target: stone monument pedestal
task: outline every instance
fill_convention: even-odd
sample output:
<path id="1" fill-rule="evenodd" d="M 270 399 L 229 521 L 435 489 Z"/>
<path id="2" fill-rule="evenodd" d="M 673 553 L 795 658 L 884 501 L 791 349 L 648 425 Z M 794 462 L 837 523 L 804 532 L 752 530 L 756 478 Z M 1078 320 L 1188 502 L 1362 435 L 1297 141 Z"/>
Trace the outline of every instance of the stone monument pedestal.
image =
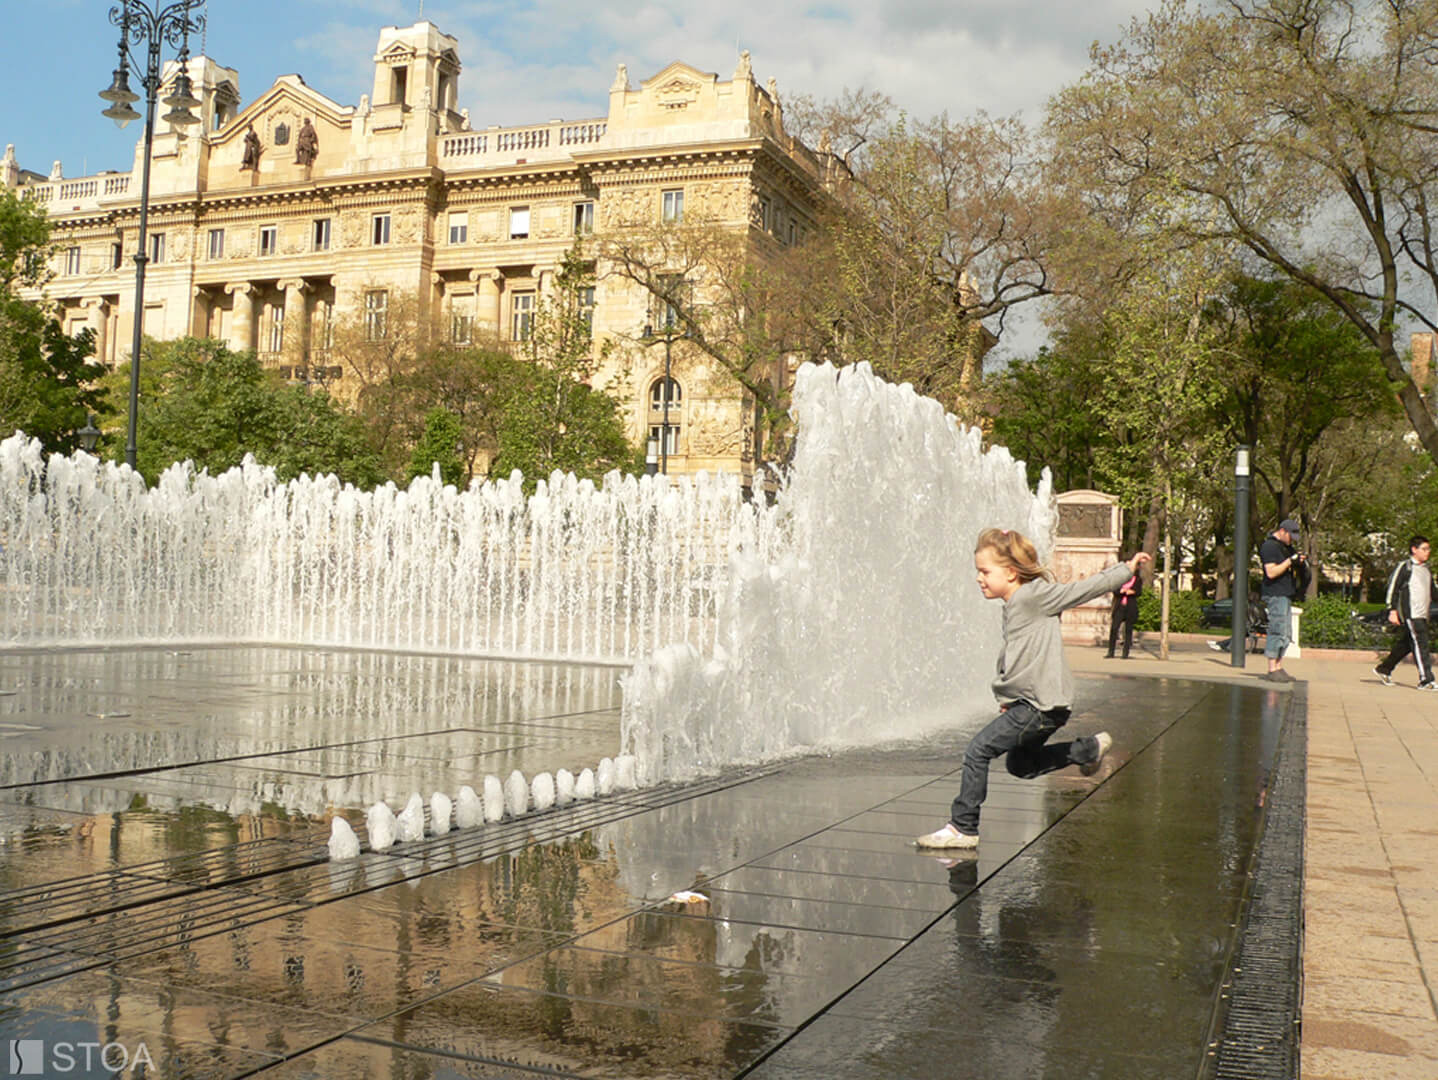
<path id="1" fill-rule="evenodd" d="M 1095 490 L 1081 489 L 1057 494 L 1058 514 L 1057 534 L 1051 568 L 1058 582 L 1073 582 L 1092 575 L 1116 563 L 1119 557 L 1122 520 L 1121 510 L 1115 497 Z M 1111 594 L 1107 594 L 1063 613 L 1061 620 L 1064 641 L 1075 644 L 1106 644 L 1110 622 Z"/>

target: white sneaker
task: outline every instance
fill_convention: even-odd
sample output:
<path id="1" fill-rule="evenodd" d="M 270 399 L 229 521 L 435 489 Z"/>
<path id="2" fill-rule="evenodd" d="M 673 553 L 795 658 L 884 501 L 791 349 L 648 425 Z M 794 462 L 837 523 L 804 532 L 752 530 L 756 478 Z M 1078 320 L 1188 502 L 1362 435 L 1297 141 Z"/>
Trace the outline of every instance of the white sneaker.
<path id="1" fill-rule="evenodd" d="M 1209 640 L 1207 644 L 1210 649 L 1217 652 L 1227 651 L 1224 645 L 1218 640 Z"/>
<path id="2" fill-rule="evenodd" d="M 1104 758 L 1112 746 L 1112 737 L 1106 731 L 1097 733 L 1094 737 L 1097 743 L 1097 757 L 1092 761 L 1081 765 L 1080 770 L 1083 775 L 1090 776 L 1095 774 L 1099 769 Z"/>
<path id="3" fill-rule="evenodd" d="M 1393 682 L 1391 676 L 1382 672 L 1376 665 L 1372 670 L 1374 674 L 1378 677 L 1385 686 L 1392 686 Z"/>
<path id="4" fill-rule="evenodd" d="M 935 832 L 916 838 L 915 843 L 917 847 L 935 849 L 976 849 L 980 841 L 978 835 L 963 834 L 950 822 Z"/>

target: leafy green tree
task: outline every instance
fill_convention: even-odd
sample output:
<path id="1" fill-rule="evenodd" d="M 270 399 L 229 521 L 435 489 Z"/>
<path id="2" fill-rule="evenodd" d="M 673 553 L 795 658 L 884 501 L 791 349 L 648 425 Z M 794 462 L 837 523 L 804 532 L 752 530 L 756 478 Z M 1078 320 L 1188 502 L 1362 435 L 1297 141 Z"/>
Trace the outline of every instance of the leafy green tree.
<path id="1" fill-rule="evenodd" d="M 407 479 L 429 475 L 437 465 L 443 483 L 457 487 L 463 486 L 467 470 L 461 455 L 463 428 L 460 418 L 443 407 L 436 407 L 426 415 L 423 433 L 411 456 Z"/>
<path id="2" fill-rule="evenodd" d="M 593 345 L 587 306 L 581 302 L 583 291 L 593 287 L 593 272 L 576 251 L 569 252 L 559 270 L 551 295 L 540 304 L 529 338 L 516 346 L 516 364 L 507 380 L 495 426 L 497 449 L 489 475 L 503 477 L 516 468 L 523 472 L 528 489 L 556 469 L 596 480 L 614 469 L 635 474 L 642 470 L 642 453 L 626 439 L 618 401 L 604 390 L 590 385 L 600 363 Z"/>
<path id="3" fill-rule="evenodd" d="M 165 343 L 147 342 L 142 366 L 141 414 L 137 438 L 137 467 L 151 484 L 174 461 L 188 460 L 214 474 L 239 465 L 248 453 L 264 464 L 274 466 L 280 479 L 290 479 L 303 473 L 334 473 L 343 481 L 367 488 L 384 479 L 377 457 L 368 444 L 362 422 L 339 409 L 325 394 L 283 384 L 275 372 L 265 371 L 253 352 L 231 352 L 222 341 L 187 338 Z"/>
<path id="4" fill-rule="evenodd" d="M 1096 408 L 1096 398 L 1103 385 L 1107 351 L 1102 332 L 1088 326 L 1060 332 L 1052 346 L 1042 348 L 1034 359 L 1013 361 L 1004 371 L 989 376 L 985 381 L 984 402 L 992 418 L 989 432 L 990 442 L 1004 446 L 1026 463 L 1030 483 L 1036 485 L 1043 468 L 1050 468 L 1056 491 L 1086 488 L 1103 489 L 1111 486 L 1106 472 L 1098 463 L 1098 452 L 1109 441 L 1123 437 Z"/>
<path id="5" fill-rule="evenodd" d="M 79 448 L 77 431 L 86 425 L 88 414 L 105 415 L 107 394 L 96 382 L 105 369 L 90 360 L 94 341 L 88 330 L 72 337 L 65 334 L 59 320 L 41 303 L 20 298 L 17 289 L 42 287 L 48 279 L 50 224 L 36 204 L 19 198 L 13 190 L 0 190 L 0 438 L 19 430 L 40 441 L 48 451 L 69 452 Z"/>
<path id="6" fill-rule="evenodd" d="M 1118 44 L 1094 47 L 1089 73 L 1053 99 L 1047 125 L 1054 152 L 1054 175 L 1081 191 L 1087 208 L 1120 229 L 1133 208 L 1182 192 L 1182 212 L 1162 218 L 1127 218 L 1163 246 L 1178 247 L 1214 240 L 1239 246 L 1274 272 L 1315 290 L 1368 340 L 1423 447 L 1438 457 L 1438 424 L 1402 361 L 1396 332 L 1401 317 L 1438 329 L 1438 232 L 1432 215 L 1438 196 L 1438 85 L 1433 76 L 1438 0 L 1234 0 L 1210 7 L 1169 0 L 1158 11 L 1134 23 Z"/>

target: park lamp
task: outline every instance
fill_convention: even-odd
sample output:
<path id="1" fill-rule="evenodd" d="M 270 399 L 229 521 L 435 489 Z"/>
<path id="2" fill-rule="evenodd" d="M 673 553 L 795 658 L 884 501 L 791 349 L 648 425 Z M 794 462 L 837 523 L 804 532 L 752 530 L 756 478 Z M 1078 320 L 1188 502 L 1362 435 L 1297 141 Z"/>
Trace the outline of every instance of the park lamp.
<path id="1" fill-rule="evenodd" d="M 198 118 L 189 111 L 202 103 L 193 96 L 191 82 L 183 66 L 183 59 L 180 71 L 176 78 L 172 93 L 163 99 L 164 104 L 171 106 L 170 111 L 161 118 L 175 126 L 190 126 L 199 122 Z"/>
<path id="2" fill-rule="evenodd" d="M 128 86 L 128 72 L 122 58 L 121 66 L 114 70 L 112 85 L 99 93 L 99 97 L 112 104 L 102 114 L 116 123 L 117 127 L 122 129 L 133 120 L 138 119 L 140 114 L 129 106 L 140 98 Z"/>
<path id="3" fill-rule="evenodd" d="M 95 424 L 95 417 L 93 413 L 88 415 L 86 425 L 76 433 L 82 449 L 88 453 L 92 453 L 95 449 L 102 432 Z"/>
<path id="4" fill-rule="evenodd" d="M 1232 636 L 1230 642 L 1230 664 L 1234 667 L 1244 667 L 1246 659 L 1247 636 L 1249 525 L 1249 497 L 1251 465 L 1251 447 L 1243 443 L 1235 448 L 1234 461 L 1234 566 Z"/>

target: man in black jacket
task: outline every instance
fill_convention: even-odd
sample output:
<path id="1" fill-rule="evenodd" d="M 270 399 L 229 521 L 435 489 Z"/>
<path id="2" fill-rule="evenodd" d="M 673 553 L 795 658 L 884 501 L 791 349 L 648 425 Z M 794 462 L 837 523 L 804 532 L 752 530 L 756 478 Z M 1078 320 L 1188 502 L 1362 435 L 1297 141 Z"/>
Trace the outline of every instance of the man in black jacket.
<path id="1" fill-rule="evenodd" d="M 1432 546 L 1426 537 L 1416 535 L 1410 539 L 1410 558 L 1398 566 L 1389 579 L 1386 601 L 1389 609 L 1389 622 L 1403 628 L 1390 653 L 1373 670 L 1385 685 L 1392 685 L 1391 672 L 1411 651 L 1418 669 L 1418 690 L 1437 691 L 1429 650 L 1428 631 L 1429 615 L 1433 600 L 1433 580 L 1428 564 Z"/>
<path id="2" fill-rule="evenodd" d="M 1291 518 L 1285 518 L 1260 546 L 1259 555 L 1263 573 L 1260 592 L 1267 606 L 1267 630 L 1265 653 L 1268 663 L 1267 679 L 1276 682 L 1292 682 L 1292 677 L 1282 669 L 1282 658 L 1291 640 L 1291 608 L 1294 597 L 1298 594 L 1297 579 L 1303 557 L 1294 549 L 1299 537 L 1299 523 Z"/>

